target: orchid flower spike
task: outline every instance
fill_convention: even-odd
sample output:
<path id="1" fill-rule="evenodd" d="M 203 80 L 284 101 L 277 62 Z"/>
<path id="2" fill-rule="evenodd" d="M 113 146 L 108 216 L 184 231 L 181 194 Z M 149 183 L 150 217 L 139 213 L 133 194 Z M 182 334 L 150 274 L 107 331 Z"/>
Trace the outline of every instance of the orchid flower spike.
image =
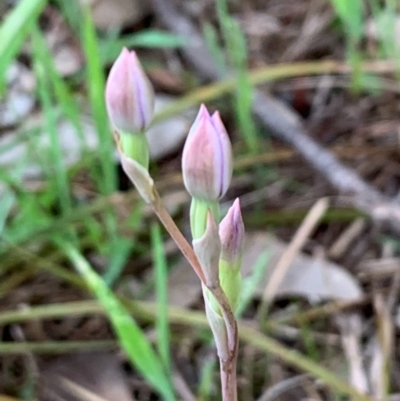
<path id="1" fill-rule="evenodd" d="M 210 202 L 216 201 L 224 196 L 230 184 L 233 169 L 232 152 L 231 144 L 228 135 L 218 112 L 215 112 L 211 117 L 205 106 L 202 105 L 189 133 L 184 147 L 182 159 L 182 168 L 184 183 L 187 190 L 193 198 Z"/>
<path id="2" fill-rule="evenodd" d="M 108 114 L 111 122 L 115 129 L 124 133 L 135 134 L 144 132 L 149 125 L 153 117 L 154 111 L 154 90 L 141 65 L 135 52 L 124 48 L 110 70 L 106 85 L 105 96 Z"/>

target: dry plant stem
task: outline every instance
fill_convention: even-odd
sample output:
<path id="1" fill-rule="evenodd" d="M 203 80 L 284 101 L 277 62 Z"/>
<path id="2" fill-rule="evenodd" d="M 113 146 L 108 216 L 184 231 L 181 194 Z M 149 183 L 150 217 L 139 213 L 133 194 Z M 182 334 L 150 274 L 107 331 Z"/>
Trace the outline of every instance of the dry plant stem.
<path id="1" fill-rule="evenodd" d="M 237 395 L 236 364 L 238 349 L 238 329 L 236 320 L 228 299 L 219 284 L 215 287 L 207 287 L 218 303 L 224 319 L 227 331 L 229 355 L 227 360 L 220 360 L 221 372 L 221 386 L 224 401 L 237 401 Z M 202 282 L 204 285 L 206 281 L 199 262 L 192 248 L 187 241 L 164 206 L 157 190 L 153 186 L 153 195 L 151 204 L 154 210 L 161 222 L 169 233 Z"/>
<path id="2" fill-rule="evenodd" d="M 265 288 L 263 294 L 263 299 L 257 315 L 261 321 L 266 315 L 269 303 L 273 300 L 279 287 L 284 279 L 291 264 L 294 258 L 301 249 L 306 241 L 314 230 L 321 218 L 325 213 L 329 205 L 328 198 L 320 198 L 313 206 L 310 210 L 297 231 L 291 242 L 277 263 L 276 268 Z"/>

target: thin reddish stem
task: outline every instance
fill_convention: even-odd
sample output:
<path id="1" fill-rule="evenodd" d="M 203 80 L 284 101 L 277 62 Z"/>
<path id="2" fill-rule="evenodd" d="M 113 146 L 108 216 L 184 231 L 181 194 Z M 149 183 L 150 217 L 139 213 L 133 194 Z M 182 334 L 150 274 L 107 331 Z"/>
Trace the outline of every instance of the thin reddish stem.
<path id="1" fill-rule="evenodd" d="M 173 239 L 200 279 L 202 283 L 205 283 L 205 278 L 202 269 L 198 260 L 192 248 L 187 241 L 168 212 L 165 208 L 159 195 L 156 189 L 154 189 L 154 200 L 152 203 L 153 208 L 159 219 Z"/>
<path id="2" fill-rule="evenodd" d="M 220 361 L 220 373 L 221 381 L 222 401 L 237 401 L 237 387 L 236 364 L 237 358 L 236 356 L 227 362 Z"/>

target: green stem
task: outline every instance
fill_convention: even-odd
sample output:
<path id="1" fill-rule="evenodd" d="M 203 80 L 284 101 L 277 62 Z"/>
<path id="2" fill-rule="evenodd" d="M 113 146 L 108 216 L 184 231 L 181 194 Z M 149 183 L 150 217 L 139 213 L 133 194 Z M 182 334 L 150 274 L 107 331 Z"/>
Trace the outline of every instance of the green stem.
<path id="1" fill-rule="evenodd" d="M 204 297 L 211 297 L 204 302 L 210 302 L 212 308 L 223 317 L 225 325 L 227 337 L 227 344 L 229 355 L 227 359 L 220 358 L 221 389 L 223 401 L 237 401 L 237 379 L 236 366 L 238 351 L 238 334 L 237 323 L 230 303 L 219 283 L 217 287 L 207 287 L 207 290 L 203 293 Z M 219 222 L 219 204 L 217 201 L 213 202 L 208 202 L 194 198 L 192 198 L 190 214 L 191 226 L 193 239 L 201 238 L 206 233 L 208 213 L 211 212 L 216 222 Z M 218 264 L 214 269 L 219 269 Z"/>
<path id="2" fill-rule="evenodd" d="M 218 225 L 219 219 L 219 206 L 218 202 L 208 202 L 200 199 L 192 198 L 190 210 L 190 222 L 192 235 L 193 239 L 197 239 L 203 236 L 203 235 L 206 230 L 208 211 L 210 210 Z"/>
<path id="3" fill-rule="evenodd" d="M 134 160 L 147 169 L 149 168 L 149 155 L 148 144 L 147 139 L 144 133 L 140 133 L 136 134 L 125 133 L 121 131 L 119 132 L 122 149 L 125 155 Z"/>

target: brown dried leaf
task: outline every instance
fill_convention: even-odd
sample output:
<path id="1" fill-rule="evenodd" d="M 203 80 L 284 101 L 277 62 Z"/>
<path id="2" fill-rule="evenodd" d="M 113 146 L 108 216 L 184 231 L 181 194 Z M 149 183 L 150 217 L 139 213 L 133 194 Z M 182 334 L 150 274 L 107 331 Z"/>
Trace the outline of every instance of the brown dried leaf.
<path id="1" fill-rule="evenodd" d="M 303 296 L 311 302 L 323 300 L 353 300 L 362 296 L 362 291 L 357 281 L 345 270 L 340 266 L 329 261 L 317 259 L 301 253 L 295 257 L 282 281 L 277 289 L 276 296 Z M 287 245 L 274 237 L 263 232 L 256 232 L 247 234 L 242 266 L 243 277 L 249 276 L 260 255 L 266 251 L 270 252 L 271 257 L 266 268 L 266 275 L 260 282 L 255 296 L 261 296 L 265 287 L 274 271 L 277 262 L 285 250 Z M 200 282 L 188 264 L 184 261 L 172 271 L 169 277 L 169 297 L 171 304 L 183 307 L 187 307 L 197 301 L 201 292 Z"/>

